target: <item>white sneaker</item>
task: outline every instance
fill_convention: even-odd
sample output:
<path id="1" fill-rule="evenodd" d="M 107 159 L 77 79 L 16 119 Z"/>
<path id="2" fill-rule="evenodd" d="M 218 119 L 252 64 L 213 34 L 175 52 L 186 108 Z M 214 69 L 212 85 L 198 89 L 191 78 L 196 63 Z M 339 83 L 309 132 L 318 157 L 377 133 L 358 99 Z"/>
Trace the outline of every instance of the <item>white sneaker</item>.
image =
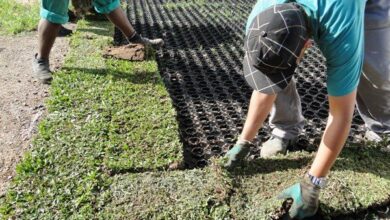
<path id="1" fill-rule="evenodd" d="M 295 144 L 297 140 L 297 138 L 291 139 L 285 139 L 272 135 L 270 139 L 263 143 L 262 147 L 261 148 L 260 156 L 263 158 L 268 158 L 274 156 L 278 154 L 286 154 L 287 150 L 288 147 Z"/>
<path id="2" fill-rule="evenodd" d="M 374 142 L 377 143 L 383 141 L 383 138 L 379 135 L 373 131 L 371 130 L 367 130 L 365 133 L 365 134 L 364 138 L 368 141 Z"/>

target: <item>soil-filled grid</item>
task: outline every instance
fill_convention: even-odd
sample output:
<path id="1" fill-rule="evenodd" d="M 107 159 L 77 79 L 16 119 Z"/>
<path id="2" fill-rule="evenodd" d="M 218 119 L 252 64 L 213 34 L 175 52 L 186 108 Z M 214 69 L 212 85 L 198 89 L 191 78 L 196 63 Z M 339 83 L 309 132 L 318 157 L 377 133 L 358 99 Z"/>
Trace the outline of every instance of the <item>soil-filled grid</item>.
<path id="1" fill-rule="evenodd" d="M 245 25 L 249 14 L 256 0 L 240 0 L 208 1 L 195 0 L 191 1 L 129 0 L 127 4 L 127 14 L 130 21 L 141 34 L 148 37 L 163 37 L 165 41 L 165 47 L 158 52 L 157 57 L 160 71 L 177 111 L 180 133 L 184 148 L 184 160 L 188 167 L 205 166 L 210 157 L 223 155 L 235 142 L 243 127 L 252 91 L 245 81 L 242 75 L 242 65 L 244 34 Z M 327 93 L 325 88 L 326 72 L 325 61 L 318 48 L 312 48 L 308 52 L 296 71 L 297 88 L 301 98 L 303 115 L 307 118 L 303 134 L 299 137 L 297 145 L 291 150 L 298 149 L 315 150 L 326 124 L 328 113 Z M 363 129 L 363 121 L 355 114 L 349 142 L 360 142 Z M 267 122 L 265 128 L 261 129 L 255 143 L 258 147 L 251 152 L 255 158 L 259 153 L 261 143 L 269 138 L 270 130 Z M 114 38 L 117 43 L 126 43 L 121 33 L 117 30 Z"/>

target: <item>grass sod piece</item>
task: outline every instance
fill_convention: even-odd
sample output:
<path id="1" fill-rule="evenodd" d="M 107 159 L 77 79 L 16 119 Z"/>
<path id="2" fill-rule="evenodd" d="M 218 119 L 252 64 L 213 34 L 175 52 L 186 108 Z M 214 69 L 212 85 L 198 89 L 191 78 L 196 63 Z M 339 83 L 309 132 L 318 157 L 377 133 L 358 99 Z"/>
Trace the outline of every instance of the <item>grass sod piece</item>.
<path id="1" fill-rule="evenodd" d="M 229 213 L 228 198 L 231 193 L 232 181 L 219 168 L 209 167 L 202 170 L 193 170 L 166 172 L 144 173 L 119 175 L 115 176 L 110 191 L 112 198 L 111 203 L 107 205 L 101 215 L 101 219 L 230 219 Z"/>
<path id="2" fill-rule="evenodd" d="M 243 168 L 234 170 L 231 175 L 234 180 L 236 188 L 235 192 L 232 196 L 230 202 L 232 216 L 236 219 L 271 219 L 275 213 L 282 205 L 282 201 L 277 200 L 276 196 L 284 189 L 298 181 L 299 179 L 308 168 L 307 167 L 312 158 L 311 154 L 299 152 L 289 153 L 289 156 L 278 156 L 271 159 L 258 159 L 248 163 Z"/>
<path id="3" fill-rule="evenodd" d="M 342 214 L 346 214 L 365 210 L 371 206 L 387 204 L 390 200 L 390 161 L 389 159 L 390 153 L 382 151 L 377 147 L 353 147 L 349 148 L 345 148 L 336 163 L 330 177 L 330 181 L 326 190 L 324 190 L 321 198 L 323 202 L 321 207 L 324 213 L 330 216 L 336 216 Z"/>
<path id="4" fill-rule="evenodd" d="M 1 210 L 4 218 L 13 216 L 18 219 L 29 219 L 78 218 L 92 218 L 100 203 L 96 199 L 100 192 L 109 186 L 110 182 L 107 175 L 101 170 L 102 158 L 102 152 L 104 148 L 104 137 L 94 136 L 90 136 L 90 128 L 104 129 L 104 124 L 98 119 L 82 125 L 72 123 L 69 119 L 62 116 L 55 116 L 51 115 L 45 121 L 40 124 L 39 131 L 42 135 L 35 139 L 33 144 L 34 149 L 24 157 L 23 161 L 16 167 L 17 174 L 6 196 L 6 203 L 2 204 Z M 58 128 L 59 124 L 64 126 Z"/>
<path id="5" fill-rule="evenodd" d="M 106 157 L 106 164 L 113 172 L 132 171 L 147 169 L 147 170 L 165 168 L 171 163 L 181 159 L 181 144 L 179 140 L 178 127 L 175 117 L 176 115 L 167 92 L 161 79 L 157 74 L 157 67 L 155 62 L 153 62 L 153 69 L 149 70 L 146 74 L 137 68 L 133 68 L 129 79 L 135 83 L 130 86 L 116 87 L 119 93 L 127 94 L 123 100 L 113 100 L 122 107 L 119 111 L 112 115 L 110 130 L 110 142 Z M 110 66 L 120 72 L 128 72 L 131 63 L 123 61 L 113 61 Z M 115 66 L 120 63 L 122 66 Z"/>
<path id="6" fill-rule="evenodd" d="M 143 155 L 138 154 L 138 161 L 132 161 L 130 166 L 152 169 L 156 166 L 161 166 L 181 157 L 178 137 L 172 110 L 168 109 L 170 105 L 158 75 L 156 63 L 152 61 L 131 64 L 114 60 L 104 60 L 101 55 L 102 48 L 111 42 L 112 25 L 108 22 L 88 23 L 81 20 L 78 25 L 79 29 L 71 38 L 71 48 L 62 70 L 56 73 L 50 90 L 51 96 L 47 102 L 48 114 L 45 120 L 40 123 L 38 134 L 33 143 L 33 148 L 24 158 L 17 167 L 17 173 L 9 190 L 0 205 L 0 220 L 12 217 L 30 219 L 76 218 L 91 219 L 106 202 L 101 200 L 110 196 L 104 193 L 111 181 L 107 173 L 106 161 L 118 161 L 127 159 L 115 150 L 116 154 L 111 153 L 118 143 L 127 140 L 129 148 L 142 148 Z M 166 137 L 160 140 L 161 148 L 149 144 L 155 136 L 147 136 L 151 133 Z M 140 121 L 154 125 L 148 130 L 135 129 Z M 137 135 L 144 138 L 130 139 Z M 164 127 L 165 131 L 159 131 L 159 127 Z M 140 108 L 146 109 L 141 114 Z M 169 146 L 168 141 L 174 144 Z"/>
<path id="7" fill-rule="evenodd" d="M 362 147 L 348 147 L 345 148 L 332 169 L 333 170 L 329 178 L 329 183 L 327 188 L 322 191 L 320 201 L 321 212 L 324 217 L 333 217 L 363 211 L 372 206 L 381 205 L 389 201 L 390 195 L 390 170 L 387 168 L 390 166 L 389 153 L 382 152 L 378 148 Z M 299 181 L 304 174 L 309 168 L 307 165 L 310 164 L 315 155 L 302 152 L 295 152 L 285 156 L 279 156 L 272 159 L 258 159 L 241 170 L 236 170 L 232 175 L 235 179 L 238 190 L 233 195 L 230 202 L 232 210 L 232 215 L 237 219 L 270 219 L 275 216 L 275 211 L 280 209 L 283 201 L 276 198 L 279 193 L 286 188 Z"/>
<path id="8" fill-rule="evenodd" d="M 23 4 L 19 3 L 15 0 L 0 0 L 0 34 L 11 35 L 17 34 L 23 32 L 29 31 L 36 30 L 40 18 L 39 15 L 39 1 L 35 1 L 30 4 Z"/>
<path id="9" fill-rule="evenodd" d="M 95 114 L 105 115 L 108 127 L 105 135 L 108 139 L 105 156 L 105 166 L 113 172 L 119 172 L 141 170 L 152 170 L 166 167 L 171 163 L 181 159 L 181 146 L 178 135 L 178 127 L 175 118 L 176 114 L 170 101 L 169 96 L 159 75 L 157 65 L 155 61 L 139 62 L 132 62 L 109 59 L 105 61 L 101 56 L 101 50 L 95 49 L 104 47 L 104 42 L 99 43 L 85 44 L 85 38 L 89 38 L 91 42 L 98 41 L 105 41 L 90 33 L 86 33 L 71 43 L 75 46 L 86 52 L 86 56 L 75 56 L 70 58 L 75 65 L 65 67 L 62 76 L 62 82 L 58 82 L 58 87 L 55 92 L 64 98 L 55 100 L 54 106 L 59 109 L 65 109 L 71 106 L 80 106 L 84 105 L 82 117 L 86 119 L 93 118 Z M 100 24 L 93 32 L 104 34 Z M 81 29 L 86 31 L 90 29 L 82 26 Z M 67 91 L 66 96 L 62 95 L 65 88 Z M 79 95 L 82 90 L 83 96 Z M 73 89 L 68 89 L 69 85 Z"/>

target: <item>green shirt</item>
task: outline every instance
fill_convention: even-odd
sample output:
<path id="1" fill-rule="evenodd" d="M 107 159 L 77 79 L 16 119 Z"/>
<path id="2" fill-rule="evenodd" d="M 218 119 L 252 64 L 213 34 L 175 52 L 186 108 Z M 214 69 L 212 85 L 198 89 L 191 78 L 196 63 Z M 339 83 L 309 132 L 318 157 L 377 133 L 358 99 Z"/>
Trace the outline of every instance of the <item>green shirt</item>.
<path id="1" fill-rule="evenodd" d="M 246 28 L 246 32 L 248 32 L 249 27 L 255 17 L 264 10 L 276 4 L 291 2 L 295 2 L 301 5 L 305 10 L 309 18 L 314 39 L 321 50 L 327 61 L 327 87 L 329 95 L 336 96 L 343 96 L 348 94 L 355 90 L 359 83 L 360 75 L 362 70 L 364 54 L 364 12 L 366 0 L 297 0 L 293 1 L 283 0 L 259 0 L 253 9 L 249 17 Z"/>

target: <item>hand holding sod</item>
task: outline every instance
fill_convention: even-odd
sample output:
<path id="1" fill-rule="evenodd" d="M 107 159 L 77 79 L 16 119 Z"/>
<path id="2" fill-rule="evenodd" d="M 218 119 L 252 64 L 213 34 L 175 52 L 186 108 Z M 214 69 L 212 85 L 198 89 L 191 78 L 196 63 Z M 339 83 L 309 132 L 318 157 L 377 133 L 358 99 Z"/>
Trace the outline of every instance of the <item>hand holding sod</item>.
<path id="1" fill-rule="evenodd" d="M 304 176 L 306 177 L 299 183 L 297 183 L 283 191 L 278 197 L 278 199 L 289 199 L 289 198 L 293 199 L 293 203 L 289 211 L 289 216 L 292 218 L 296 218 L 301 219 L 315 215 L 318 209 L 319 201 L 320 187 L 313 184 L 308 177 Z"/>

